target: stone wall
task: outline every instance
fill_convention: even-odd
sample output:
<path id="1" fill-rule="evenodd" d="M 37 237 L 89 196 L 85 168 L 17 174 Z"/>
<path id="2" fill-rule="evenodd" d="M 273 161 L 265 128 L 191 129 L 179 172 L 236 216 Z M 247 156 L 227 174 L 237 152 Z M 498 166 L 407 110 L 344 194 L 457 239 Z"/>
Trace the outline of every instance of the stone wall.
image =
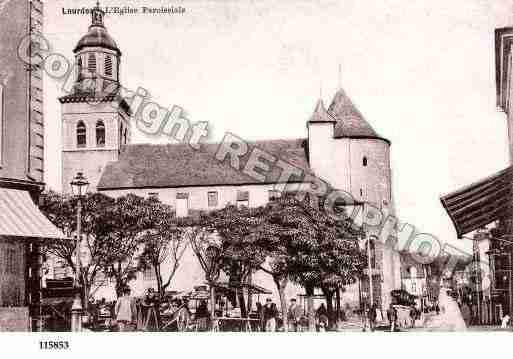
<path id="1" fill-rule="evenodd" d="M 111 102 L 96 104 L 90 104 L 83 102 L 77 103 L 63 103 L 62 108 L 62 136 L 63 142 L 62 165 L 62 189 L 65 193 L 70 191 L 69 183 L 79 171 L 83 172 L 90 183 L 90 190 L 95 192 L 105 165 L 109 162 L 118 160 L 120 147 L 124 142 L 123 131 L 129 126 L 125 123 L 127 116 L 118 107 L 117 103 Z M 86 147 L 77 147 L 77 125 L 81 121 L 86 125 Z M 105 144 L 101 146 L 97 145 L 96 128 L 98 121 L 102 121 L 105 127 Z"/>

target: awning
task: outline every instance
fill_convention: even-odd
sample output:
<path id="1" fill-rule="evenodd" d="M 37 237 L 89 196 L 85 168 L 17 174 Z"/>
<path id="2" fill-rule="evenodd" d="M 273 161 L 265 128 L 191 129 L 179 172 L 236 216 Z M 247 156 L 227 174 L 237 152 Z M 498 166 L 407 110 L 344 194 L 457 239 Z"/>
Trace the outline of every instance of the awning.
<path id="1" fill-rule="evenodd" d="M 512 205 L 513 165 L 487 178 L 445 196 L 441 197 L 441 201 L 452 221 L 454 225 L 459 238 L 466 234 L 503 218 L 510 213 Z"/>
<path id="2" fill-rule="evenodd" d="M 0 236 L 51 239 L 65 239 L 64 234 L 45 217 L 36 206 L 32 200 L 28 192 L 20 190 L 4 188 L 0 188 Z"/>

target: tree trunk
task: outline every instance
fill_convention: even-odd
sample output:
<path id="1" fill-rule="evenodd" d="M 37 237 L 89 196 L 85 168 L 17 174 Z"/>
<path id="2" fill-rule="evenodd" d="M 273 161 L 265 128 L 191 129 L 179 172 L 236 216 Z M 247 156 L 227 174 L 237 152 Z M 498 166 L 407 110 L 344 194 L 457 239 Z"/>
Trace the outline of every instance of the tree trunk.
<path id="1" fill-rule="evenodd" d="M 164 293 L 162 277 L 161 275 L 160 266 L 158 265 L 156 266 L 154 266 L 156 276 L 157 284 L 157 289 L 159 296 L 160 300 L 161 299 L 164 297 Z"/>
<path id="2" fill-rule="evenodd" d="M 333 328 L 334 324 L 334 316 L 333 303 L 333 299 L 334 291 L 327 289 L 322 288 L 322 290 L 326 300 L 326 307 L 328 315 L 328 326 L 329 328 Z"/>
<path id="3" fill-rule="evenodd" d="M 82 286 L 82 292 L 81 294 L 83 306 L 83 311 L 84 313 L 88 313 L 88 312 L 90 285 L 85 276 L 82 276 L 81 280 Z"/>
<path id="4" fill-rule="evenodd" d="M 241 315 L 242 318 L 246 318 L 247 317 L 247 313 L 245 300 L 244 295 L 244 290 L 242 286 L 240 289 L 240 290 L 237 291 L 238 301 L 240 307 Z"/>
<path id="5" fill-rule="evenodd" d="M 278 278 L 275 279 L 273 278 L 276 284 L 278 291 L 281 309 L 283 324 L 284 331 L 288 331 L 288 318 L 287 305 L 285 291 L 287 282 L 287 278 L 281 280 Z"/>
<path id="6" fill-rule="evenodd" d="M 341 292 L 340 294 L 341 290 L 340 288 L 337 288 L 335 294 L 336 301 L 335 310 L 335 322 L 338 327 L 338 325 L 341 319 Z"/>
<path id="7" fill-rule="evenodd" d="M 308 323 L 309 331 L 313 332 L 316 331 L 315 313 L 314 304 L 314 287 L 307 287 L 305 288 L 307 299 L 307 307 Z"/>
<path id="8" fill-rule="evenodd" d="M 252 282 L 252 273 L 250 272 L 248 276 L 247 282 L 249 286 L 248 289 L 247 293 L 248 297 L 247 302 L 247 310 L 248 314 L 251 313 L 253 301 L 252 300 L 252 294 L 251 290 Z"/>
<path id="9" fill-rule="evenodd" d="M 215 302 L 216 296 L 215 291 L 214 282 L 210 282 L 209 284 L 210 294 L 210 324 L 212 328 L 214 322 L 215 316 Z"/>
<path id="10" fill-rule="evenodd" d="M 284 278 L 278 275 L 273 275 L 272 277 L 278 291 L 283 323 L 283 327 L 286 332 L 288 329 L 288 316 L 286 299 L 285 290 L 288 282 L 288 278 L 286 277 Z"/>

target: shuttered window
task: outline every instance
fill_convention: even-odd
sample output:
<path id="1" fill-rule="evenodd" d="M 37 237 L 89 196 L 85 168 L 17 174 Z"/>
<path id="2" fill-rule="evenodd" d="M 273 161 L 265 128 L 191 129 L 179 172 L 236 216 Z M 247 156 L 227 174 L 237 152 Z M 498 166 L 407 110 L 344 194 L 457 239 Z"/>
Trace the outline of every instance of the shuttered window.
<path id="1" fill-rule="evenodd" d="M 145 269 L 143 273 L 143 279 L 146 281 L 155 281 L 156 279 L 155 270 L 153 266 L 149 266 L 151 267 Z"/>
<path id="2" fill-rule="evenodd" d="M 105 63 L 105 75 L 111 77 L 112 75 L 112 60 L 111 56 L 107 55 L 106 54 Z"/>
<path id="3" fill-rule="evenodd" d="M 281 196 L 281 192 L 277 190 L 269 190 L 268 193 L 268 199 L 269 201 L 273 201 L 279 199 Z"/>
<path id="4" fill-rule="evenodd" d="M 17 268 L 16 253 L 15 249 L 11 248 L 5 248 L 5 273 L 9 275 L 13 275 L 17 274 Z"/>
<path id="5" fill-rule="evenodd" d="M 249 207 L 249 191 L 238 191 L 237 196 L 237 206 L 240 207 L 242 206 Z"/>
<path id="6" fill-rule="evenodd" d="M 216 191 L 211 191 L 209 192 L 208 193 L 208 207 L 217 207 L 218 205 L 218 192 Z"/>
<path id="7" fill-rule="evenodd" d="M 92 54 L 89 54 L 88 65 L 88 69 L 92 74 L 96 73 L 96 57 L 94 53 L 90 53 Z"/>

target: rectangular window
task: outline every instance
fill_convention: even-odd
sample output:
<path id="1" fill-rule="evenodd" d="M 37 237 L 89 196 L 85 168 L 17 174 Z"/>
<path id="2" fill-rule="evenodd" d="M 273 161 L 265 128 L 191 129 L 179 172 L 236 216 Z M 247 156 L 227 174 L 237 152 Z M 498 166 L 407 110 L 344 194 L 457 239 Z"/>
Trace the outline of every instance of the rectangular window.
<path id="1" fill-rule="evenodd" d="M 6 274 L 10 275 L 14 275 L 17 274 L 17 270 L 16 255 L 16 251 L 12 248 L 6 248 L 5 253 L 5 261 L 6 265 L 5 270 Z"/>
<path id="2" fill-rule="evenodd" d="M 176 217 L 187 217 L 188 215 L 189 208 L 188 199 L 188 193 L 177 193 L 176 202 Z"/>
<path id="3" fill-rule="evenodd" d="M 94 285 L 99 287 L 103 287 L 107 286 L 110 282 L 110 279 L 107 277 L 101 272 L 100 272 L 96 274 L 94 281 Z"/>
<path id="4" fill-rule="evenodd" d="M 217 207 L 218 205 L 218 192 L 216 191 L 211 191 L 209 192 L 208 193 L 208 207 Z"/>
<path id="5" fill-rule="evenodd" d="M 145 269 L 145 271 L 143 273 L 143 280 L 148 281 L 155 281 L 156 279 L 155 271 L 153 267 L 152 267 Z"/>
<path id="6" fill-rule="evenodd" d="M 240 207 L 242 206 L 249 207 L 249 192 L 247 191 L 238 191 L 237 196 L 237 206 Z"/>
<path id="7" fill-rule="evenodd" d="M 268 193 L 269 198 L 268 199 L 269 201 L 273 201 L 281 197 L 281 192 L 277 190 L 269 190 Z"/>
<path id="8" fill-rule="evenodd" d="M 148 194 L 148 198 L 157 199 L 159 198 L 159 193 L 157 192 L 151 192 L 149 193 Z"/>
<path id="9" fill-rule="evenodd" d="M 509 287 L 510 273 L 509 271 L 501 270 L 496 270 L 495 273 L 495 282 L 494 280 L 495 288 L 493 289 L 504 290 L 508 290 Z"/>

